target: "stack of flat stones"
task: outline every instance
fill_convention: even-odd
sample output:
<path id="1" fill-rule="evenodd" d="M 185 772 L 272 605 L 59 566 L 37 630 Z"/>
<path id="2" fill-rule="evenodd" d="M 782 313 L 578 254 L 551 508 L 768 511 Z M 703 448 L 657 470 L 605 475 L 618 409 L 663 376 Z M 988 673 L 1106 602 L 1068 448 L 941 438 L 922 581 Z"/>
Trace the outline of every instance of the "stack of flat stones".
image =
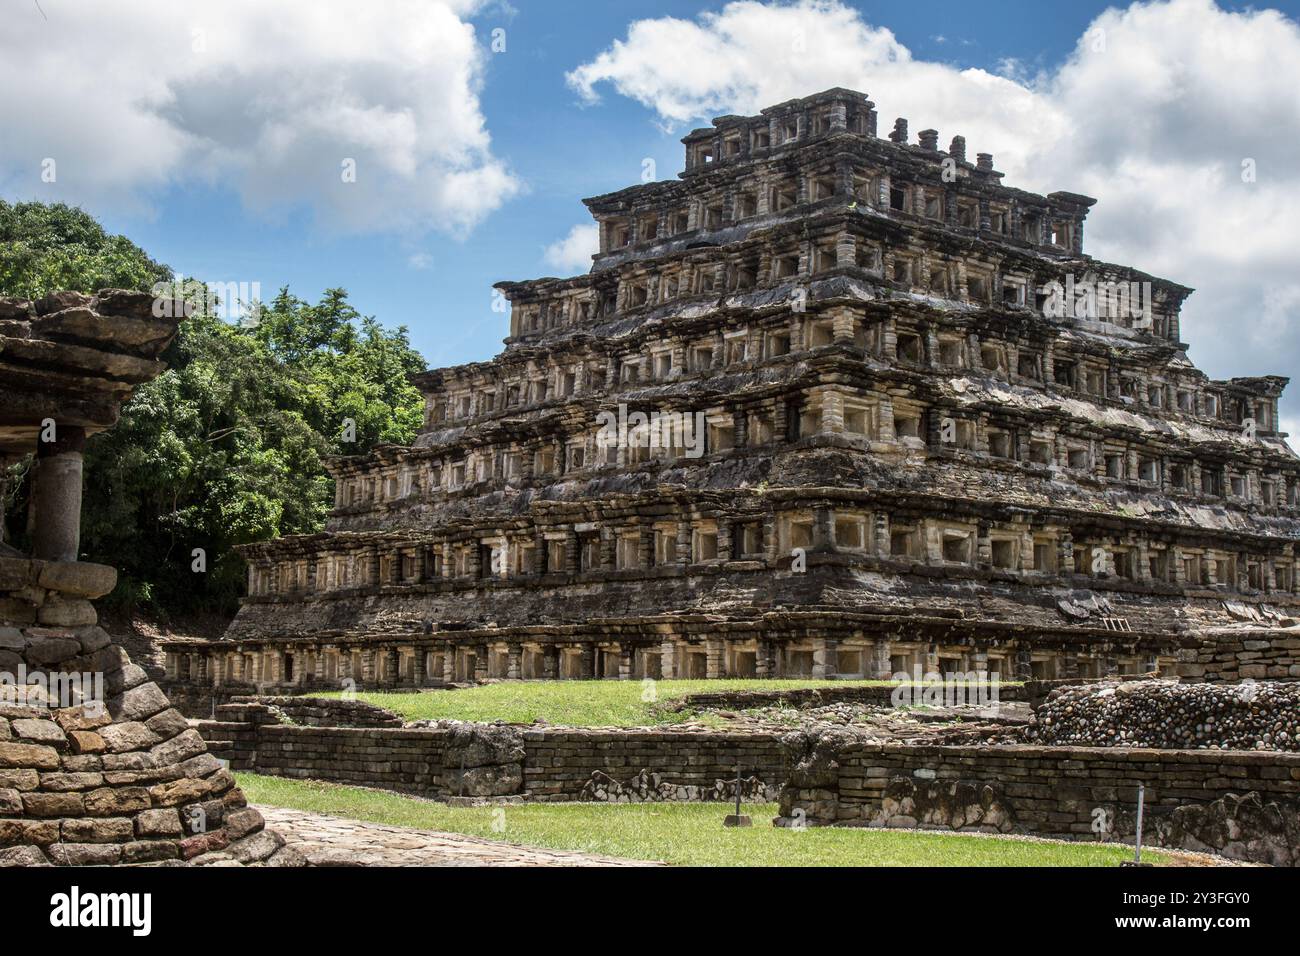
<path id="1" fill-rule="evenodd" d="M 1163 749 L 1195 749 L 1300 751 L 1300 683 L 1268 681 L 1227 684 L 1184 684 L 1166 680 L 1135 681 L 1066 686 L 1053 691 L 1035 713 L 1027 734 L 1029 741 L 1049 745 L 1145 747 Z"/>
<path id="2" fill-rule="evenodd" d="M 69 626 L 0 620 L 0 760 L 0 865 L 212 864 L 298 863 L 279 836 L 265 829 L 259 811 L 248 806 L 231 773 L 208 752 L 203 741 L 161 691 L 92 618 L 90 623 Z M 83 602 L 114 584 L 113 568 L 70 562 L 49 573 L 51 563 L 22 558 L 0 558 L 0 577 L 9 593 L 0 590 L 0 603 L 26 601 L 51 593 L 42 583 L 61 582 L 60 602 Z"/>
<path id="3" fill-rule="evenodd" d="M 85 428 L 88 435 L 116 423 L 119 408 L 136 385 L 151 380 L 166 368 L 158 357 L 174 336 L 179 322 L 190 310 L 183 301 L 156 298 L 146 292 L 106 289 L 92 295 L 69 291 L 56 292 L 37 300 L 0 297 L 0 380 L 7 386 L 0 410 L 0 452 L 20 441 L 32 451 L 37 423 L 48 417 Z"/>

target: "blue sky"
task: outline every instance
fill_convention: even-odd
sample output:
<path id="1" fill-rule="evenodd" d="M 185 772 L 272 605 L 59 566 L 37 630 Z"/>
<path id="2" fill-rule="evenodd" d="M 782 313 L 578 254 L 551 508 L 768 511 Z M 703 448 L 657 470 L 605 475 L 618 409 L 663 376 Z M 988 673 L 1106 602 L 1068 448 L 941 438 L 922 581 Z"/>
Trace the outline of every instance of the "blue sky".
<path id="1" fill-rule="evenodd" d="M 552 274 L 557 270 L 543 261 L 543 250 L 587 215 L 580 199 L 639 183 L 643 157 L 654 157 L 660 179 L 675 177 L 683 166 L 680 138 L 691 126 L 665 133 L 648 108 L 614 95 L 588 107 L 566 84 L 565 74 L 625 35 L 630 20 L 666 16 L 689 18 L 721 4 L 621 1 L 607 4 L 564 0 L 514 0 L 515 16 L 490 11 L 472 20 L 487 44 L 495 27 L 506 29 L 506 53 L 491 55 L 481 99 L 495 151 L 526 184 L 526 193 L 506 203 L 462 240 L 434 234 L 417 240 L 407 236 L 333 238 L 313 229 L 305 212 L 278 226 L 248 215 L 230 191 L 182 185 L 156 196 L 157 219 L 104 215 L 105 226 L 128 235 L 174 269 L 211 279 L 260 281 L 264 294 L 286 282 L 297 295 L 311 298 L 332 284 L 347 288 L 356 307 L 390 325 L 405 324 L 431 367 L 485 359 L 500 350 L 506 319 L 491 310 L 491 284 Z M 1006 57 L 1051 64 L 1067 53 L 1101 4 L 1024 2 L 978 4 L 907 1 L 855 5 L 870 22 L 889 27 L 917 56 L 994 69 Z M 429 255 L 428 269 L 413 269 L 407 262 L 414 251 Z"/>
<path id="2" fill-rule="evenodd" d="M 166 164 L 163 144 L 107 186 L 78 186 L 74 170 L 50 185 L 28 175 L 35 157 L 51 154 L 38 119 L 0 93 L 0 120 L 15 134 L 8 150 L 0 143 L 0 192 L 6 199 L 66 199 L 81 203 L 112 231 L 124 233 L 179 272 L 215 281 L 258 282 L 267 297 L 283 284 L 300 297 L 315 299 L 326 286 L 345 286 L 357 308 L 389 325 L 405 324 L 431 367 L 485 359 L 499 352 L 507 318 L 491 309 L 491 284 L 558 273 L 543 251 L 588 217 L 579 199 L 638 183 L 644 158 L 654 158 L 659 179 L 673 178 L 682 168 L 680 137 L 707 117 L 684 121 L 660 101 L 669 93 L 638 77 L 635 61 L 616 68 L 623 82 L 607 77 L 594 85 L 600 100 L 589 103 L 565 76 L 627 37 L 631 23 L 675 17 L 701 26 L 700 14 L 723 11 L 723 3 L 512 0 L 511 4 L 448 0 L 473 28 L 479 63 L 478 103 L 492 161 L 507 171 L 513 186 L 473 215 L 473 224 L 448 234 L 435 211 L 408 215 L 388 229 L 382 221 L 357 229 L 331 222 L 306 192 L 281 205 L 260 202 L 229 168 L 195 159 L 157 173 L 148 163 Z M 1079 182 L 1105 162 L 1081 166 L 1069 158 L 1071 131 L 1060 124 L 1086 89 L 1105 85 L 1100 71 L 1060 73 L 1106 3 L 1021 1 L 950 3 L 910 1 L 842 4 L 874 36 L 884 27 L 917 64 L 944 68 L 936 76 L 969 77 L 971 69 L 1006 78 L 1061 105 L 1056 126 L 1045 128 L 1063 152 L 1027 165 L 1020 180 L 1008 172 L 1007 183 L 1037 189 L 1068 188 L 1100 197 L 1099 210 L 1116 205 L 1094 231 L 1113 260 L 1127 254 L 1134 264 L 1204 290 L 1203 264 L 1185 263 L 1186 247 L 1155 248 L 1134 226 L 1152 219 L 1153 209 L 1131 209 L 1133 197 L 1151 196 L 1150 184 L 1109 193 L 1105 181 Z M 1300 352 L 1288 328 L 1300 298 L 1281 278 L 1288 264 L 1272 262 L 1241 295 L 1258 294 L 1252 308 L 1287 326 L 1285 348 L 1226 353 L 1213 347 L 1192 357 L 1218 375 L 1287 371 L 1278 360 Z M 883 129 L 892 122 L 891 100 L 907 99 L 913 133 L 977 100 L 931 96 L 934 106 L 883 69 L 878 89 L 870 63 L 838 84 L 811 68 L 806 83 L 797 69 L 770 88 L 800 96 L 834 84 L 864 88 L 881 106 Z M 42 0 L 43 14 L 7 14 L 0 33 L 8 48 L 69 37 L 66 55 L 90 54 L 71 33 L 81 11 L 66 0 Z M 941 137 L 962 131 L 979 151 L 982 123 L 1014 168 L 1024 149 L 997 122 L 975 115 L 969 128 L 940 124 Z M 1221 17 L 1250 9 L 1242 4 L 1191 0 L 1165 15 L 1171 24 L 1197 16 L 1211 32 Z M 1116 20 L 1111 50 L 1133 50 L 1132 36 L 1156 45 L 1161 25 L 1120 26 Z M 239 108 L 224 113 L 193 95 L 191 91 L 156 112 L 209 109 L 213 125 L 237 121 Z M 270 96 L 291 83 L 295 52 L 289 49 L 280 68 L 251 93 Z M 1206 161 L 1232 170 L 1238 155 L 1252 155 L 1266 147 L 1245 141 Z M 351 4 L 322 2 L 346 37 Z M 201 3 L 186 7 L 193 22 L 211 22 L 219 7 Z M 119 17 L 86 27 L 87 35 L 130 27 Z M 401 0 L 377 30 L 403 30 Z M 1166 216 L 1183 192 L 1176 189 L 1153 204 Z M 488 52 L 496 28 L 505 29 L 505 52 Z M 1272 6 L 1294 20 L 1300 2 L 1278 2 Z M 1153 96 L 1150 109 L 1178 113 L 1164 96 Z M 316 141 L 322 165 L 333 170 L 338 160 Z M 243 42 L 254 43 L 265 25 L 250 22 Z M 1173 162 L 1158 144 L 1147 144 L 1154 161 Z M 1104 158 L 1111 150 L 1093 135 L 1088 147 Z M 1161 120 L 1139 115 L 1128 120 L 1145 130 Z M 404 75 L 398 89 L 421 83 L 419 70 Z M 1241 71 L 1227 60 L 1213 68 L 1230 77 Z M 65 98 L 53 96 L 44 113 L 56 114 Z M 230 150 L 243 142 L 234 132 L 220 142 Z M 1194 235 L 1197 225 L 1174 221 L 1169 226 Z M 255 168 L 262 159 L 254 148 L 242 161 Z M 1220 309 L 1246 300 L 1213 296 Z M 730 95 L 724 78 L 714 99 L 723 103 Z M 1286 136 L 1290 113 L 1279 128 L 1274 120 L 1272 135 Z M 350 130 L 337 129 L 343 156 Z M 1259 93 L 1262 100 L 1279 96 L 1277 88 Z M 1212 68 L 1199 82 L 1218 83 Z M 1230 250 L 1209 261 L 1230 263 Z M 661 61 L 677 51 L 654 51 Z M 100 51 L 118 46 L 107 37 Z"/>

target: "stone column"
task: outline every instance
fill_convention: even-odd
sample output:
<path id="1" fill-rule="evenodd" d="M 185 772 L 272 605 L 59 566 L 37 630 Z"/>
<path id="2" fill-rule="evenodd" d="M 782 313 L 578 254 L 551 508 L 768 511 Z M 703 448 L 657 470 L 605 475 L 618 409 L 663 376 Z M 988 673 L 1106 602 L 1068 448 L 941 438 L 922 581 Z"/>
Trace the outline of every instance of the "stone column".
<path id="1" fill-rule="evenodd" d="M 892 671 L 889 642 L 883 638 L 877 638 L 874 642 L 871 649 L 870 676 L 877 680 L 889 680 L 892 676 Z"/>
<path id="2" fill-rule="evenodd" d="M 661 651 L 660 674 L 661 679 L 672 679 L 676 676 L 675 671 L 676 656 L 675 653 L 675 643 L 669 639 L 665 639 L 661 645 Z"/>
<path id="3" fill-rule="evenodd" d="M 5 476 L 5 471 L 11 461 L 7 458 L 0 454 L 0 548 L 3 548 L 5 537 L 5 529 L 6 525 L 4 511 L 4 503 L 6 499 L 8 484 L 7 478 Z"/>
<path id="4" fill-rule="evenodd" d="M 725 673 L 725 646 L 724 641 L 718 638 L 710 638 L 705 641 L 706 657 L 706 679 L 721 679 Z"/>
<path id="5" fill-rule="evenodd" d="M 33 533 L 33 558 L 54 561 L 76 561 L 79 549 L 83 458 L 85 431 L 80 427 L 55 425 L 51 441 L 37 441 L 37 463 L 33 485 L 33 496 L 36 518 Z"/>
<path id="6" fill-rule="evenodd" d="M 1028 680 L 1032 678 L 1032 661 L 1030 651 L 1026 648 L 1022 648 L 1018 647 L 1015 652 L 1015 671 L 1014 679 L 1019 680 Z"/>
<path id="7" fill-rule="evenodd" d="M 838 640 L 831 638 L 815 638 L 813 642 L 813 655 L 812 678 L 833 679 L 837 676 L 837 662 Z"/>
<path id="8" fill-rule="evenodd" d="M 824 506 L 818 506 L 813 509 L 813 551 L 824 551 L 831 549 L 833 537 L 832 529 L 831 508 Z"/>

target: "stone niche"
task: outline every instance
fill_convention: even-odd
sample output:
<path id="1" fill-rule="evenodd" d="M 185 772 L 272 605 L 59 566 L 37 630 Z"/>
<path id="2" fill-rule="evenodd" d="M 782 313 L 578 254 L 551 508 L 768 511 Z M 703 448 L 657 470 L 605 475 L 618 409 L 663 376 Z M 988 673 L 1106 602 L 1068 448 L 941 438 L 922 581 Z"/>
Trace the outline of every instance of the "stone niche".
<path id="1" fill-rule="evenodd" d="M 95 296 L 59 292 L 36 302 L 0 298 L 0 466 L 34 454 L 29 515 L 30 555 L 0 539 L 0 865 L 74 865 L 297 862 L 297 857 L 246 802 L 229 771 L 161 691 L 98 624 L 93 600 L 114 589 L 118 573 L 112 567 L 78 561 L 82 484 L 82 453 L 87 436 L 111 426 L 134 386 L 157 375 L 164 367 L 157 357 L 174 336 L 185 306 L 137 292 L 106 290 Z"/>

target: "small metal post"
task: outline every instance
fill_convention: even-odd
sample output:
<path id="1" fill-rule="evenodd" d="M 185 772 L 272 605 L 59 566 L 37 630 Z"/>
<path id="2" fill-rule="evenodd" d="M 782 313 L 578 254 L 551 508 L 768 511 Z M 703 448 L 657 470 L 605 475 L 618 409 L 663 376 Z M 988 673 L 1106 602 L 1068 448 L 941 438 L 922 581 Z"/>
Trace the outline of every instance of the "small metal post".
<path id="1" fill-rule="evenodd" d="M 730 828 L 737 827 L 752 827 L 752 820 L 749 816 L 741 814 L 741 802 L 742 768 L 738 762 L 736 774 L 735 813 L 724 817 L 724 827 Z"/>
<path id="2" fill-rule="evenodd" d="M 1136 827 L 1135 854 L 1135 864 L 1141 865 L 1141 858 L 1143 827 L 1144 801 L 1144 784 L 1139 781 L 1138 788 Z"/>

